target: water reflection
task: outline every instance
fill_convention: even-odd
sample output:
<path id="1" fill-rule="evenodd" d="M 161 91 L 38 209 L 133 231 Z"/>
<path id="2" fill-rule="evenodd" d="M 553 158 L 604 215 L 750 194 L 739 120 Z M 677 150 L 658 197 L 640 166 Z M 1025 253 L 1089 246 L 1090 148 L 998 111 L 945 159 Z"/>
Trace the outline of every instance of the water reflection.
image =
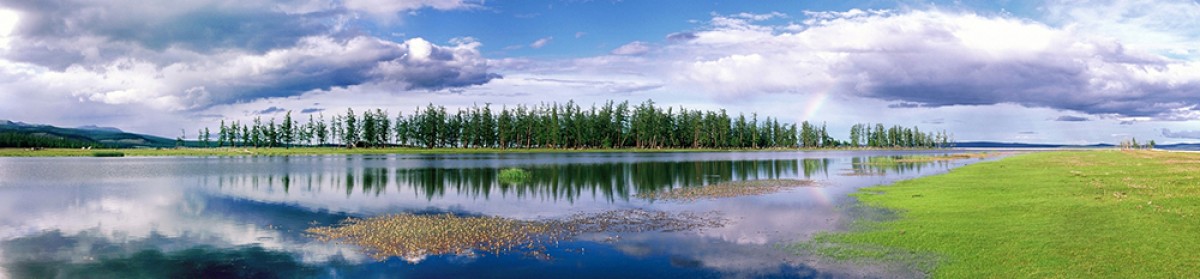
<path id="1" fill-rule="evenodd" d="M 130 275 L 105 269 L 166 261 L 206 264 L 196 259 L 260 257 L 271 261 L 257 264 L 281 270 L 318 270 L 316 277 L 396 275 L 473 277 L 507 272 L 513 277 L 591 274 L 597 277 L 614 277 L 632 272 L 672 277 L 753 276 L 841 276 L 845 267 L 813 266 L 809 263 L 783 260 L 790 256 L 771 248 L 773 244 L 798 240 L 814 233 L 839 229 L 852 219 L 838 206 L 851 200 L 846 196 L 861 187 L 942 172 L 967 161 L 920 163 L 870 164 L 872 157 L 889 157 L 920 152 L 760 152 L 743 153 L 581 154 L 509 154 L 196 158 L 0 158 L 0 274 L 19 278 L 44 274 L 97 274 Z M 365 217 L 398 212 L 456 213 L 525 219 L 552 218 L 583 212 L 597 212 L 623 208 L 699 212 L 718 211 L 734 221 L 725 227 L 695 232 L 624 235 L 621 241 L 608 242 L 613 235 L 598 235 L 558 246 L 552 262 L 515 255 L 495 257 L 438 256 L 416 265 L 395 261 L 373 262 L 354 247 L 314 241 L 301 232 L 308 227 L 332 224 L 348 217 Z M 822 187 L 799 188 L 775 194 L 683 203 L 646 201 L 635 198 L 636 193 L 749 179 L 816 179 Z M 501 183 L 498 171 L 515 167 L 528 171 L 531 177 L 519 183 Z"/>
<path id="2" fill-rule="evenodd" d="M 445 197 L 448 192 L 467 197 L 486 200 L 497 194 L 504 198 L 576 201 L 583 194 L 597 195 L 608 201 L 627 201 L 639 192 L 658 191 L 680 187 L 693 187 L 733 181 L 792 178 L 821 179 L 829 178 L 833 158 L 805 158 L 786 160 L 699 161 L 689 162 L 655 162 L 529 165 L 511 166 L 522 168 L 530 174 L 529 178 L 516 183 L 503 181 L 498 178 L 501 168 L 407 168 L 403 166 L 370 167 L 354 167 L 317 172 L 299 171 L 283 173 L 263 173 L 251 172 L 220 174 L 217 181 L 217 187 L 260 189 L 264 191 L 295 191 L 342 190 L 347 197 L 354 195 L 379 196 L 394 188 L 399 191 L 411 191 L 428 201 Z M 855 175 L 880 176 L 890 174 L 918 173 L 927 168 L 944 169 L 954 163 L 948 161 L 875 163 L 879 158 L 900 159 L 904 156 L 851 157 L 846 169 L 836 175 Z"/>
<path id="3" fill-rule="evenodd" d="M 220 188 L 244 188 L 272 191 L 280 190 L 286 193 L 294 191 L 307 192 L 336 189 L 344 192 L 346 196 L 358 195 L 379 196 L 387 192 L 389 188 L 411 191 L 427 200 L 440 199 L 450 193 L 486 200 L 496 194 L 504 198 L 576 201 L 583 194 L 598 195 L 609 201 L 627 201 L 638 192 L 663 190 L 678 187 L 693 187 L 735 181 L 823 176 L 827 176 L 832 159 L 795 159 L 783 160 L 607 163 L 517 166 L 531 174 L 529 178 L 516 183 L 498 180 L 500 168 L 425 168 L 379 167 L 348 168 L 316 173 L 309 172 L 275 173 L 239 173 L 219 175 L 216 185 Z"/>
<path id="4" fill-rule="evenodd" d="M 886 175 L 890 172 L 900 174 L 907 173 L 920 172 L 924 169 L 930 168 L 939 169 L 944 169 L 954 164 L 953 160 L 936 160 L 920 162 L 912 162 L 902 161 L 907 156 L 876 156 L 872 157 L 852 157 L 849 171 L 841 175 Z"/>
<path id="5" fill-rule="evenodd" d="M 218 248 L 210 246 L 198 246 L 175 250 L 163 251 L 177 242 L 170 237 L 154 234 L 149 237 L 125 242 L 116 242 L 88 231 L 68 236 L 57 230 L 32 236 L 0 242 L 0 246 L 7 251 L 22 251 L 10 257 L 5 265 L 9 276 L 16 278 L 291 278 L 314 277 L 316 270 L 312 267 L 306 266 L 290 253 L 266 249 L 257 245 L 251 245 L 228 248 Z"/>

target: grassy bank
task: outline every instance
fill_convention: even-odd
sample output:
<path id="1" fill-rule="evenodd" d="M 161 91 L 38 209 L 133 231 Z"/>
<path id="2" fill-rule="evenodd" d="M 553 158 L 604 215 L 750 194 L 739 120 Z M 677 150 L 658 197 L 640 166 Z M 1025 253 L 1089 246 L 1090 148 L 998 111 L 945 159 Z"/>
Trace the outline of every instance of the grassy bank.
<path id="1" fill-rule="evenodd" d="M 1119 278 L 1192 277 L 1200 267 L 1200 259 L 1193 256 L 1200 246 L 1200 154 L 1157 152 L 1090 151 L 1076 152 L 1033 153 L 963 167 L 942 175 L 922 178 L 862 190 L 856 195 L 865 205 L 885 208 L 897 212 L 897 219 L 879 222 L 867 221 L 850 233 L 820 235 L 810 242 L 794 245 L 795 249 L 848 260 L 923 261 L 935 277 L 974 278 L 1115 277 Z"/>
<path id="2" fill-rule="evenodd" d="M 431 149 L 407 147 L 371 148 L 357 148 L 353 149 L 330 147 L 307 147 L 285 148 L 188 148 L 166 149 L 115 149 L 93 150 L 71 149 L 53 149 L 33 150 L 22 148 L 0 148 L 0 157 L 92 157 L 98 152 L 119 152 L 127 156 L 273 156 L 370 154 L 474 154 L 497 153 L 589 153 L 618 152 L 702 152 L 761 151 L 768 152 L 772 151 L 839 150 L 929 150 L 918 148 L 881 149 L 877 148 L 824 148 L 820 149 L 790 148 L 750 149 L 667 148 L 657 149 L 627 148 L 605 149 L 601 148 L 587 149 L 572 149 L 538 148 L 527 149 L 515 148 L 510 149 L 488 148 L 435 148 Z"/>

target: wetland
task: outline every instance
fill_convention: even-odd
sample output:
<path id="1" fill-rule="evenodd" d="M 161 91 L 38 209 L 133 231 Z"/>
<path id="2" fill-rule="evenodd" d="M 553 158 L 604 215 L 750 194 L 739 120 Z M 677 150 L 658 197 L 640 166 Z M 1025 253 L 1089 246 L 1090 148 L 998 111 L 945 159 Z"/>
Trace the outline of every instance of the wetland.
<path id="1" fill-rule="evenodd" d="M 195 276 L 357 278 L 383 275 L 409 277 L 526 277 L 530 276 L 635 277 L 857 277 L 862 276 L 921 277 L 921 271 L 905 266 L 871 265 L 825 260 L 793 253 L 785 245 L 808 240 L 819 233 L 845 230 L 862 214 L 886 214 L 861 209 L 850 195 L 860 188 L 935 174 L 987 158 L 960 155 L 958 160 L 904 160 L 916 156 L 945 156 L 964 152 L 951 150 L 903 151 L 829 151 L 632 153 L 383 154 L 259 157 L 0 158 L 0 271 L 14 278 L 86 275 L 106 278 Z"/>

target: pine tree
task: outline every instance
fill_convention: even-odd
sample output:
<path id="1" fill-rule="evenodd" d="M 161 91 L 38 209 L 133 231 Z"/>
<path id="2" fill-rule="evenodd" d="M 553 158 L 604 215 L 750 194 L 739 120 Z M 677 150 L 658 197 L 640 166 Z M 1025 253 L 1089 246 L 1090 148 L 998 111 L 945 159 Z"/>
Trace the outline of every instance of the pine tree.
<path id="1" fill-rule="evenodd" d="M 209 128 L 205 127 L 202 132 L 202 141 L 203 147 L 211 147 L 210 145 L 210 141 L 211 137 Z"/>
<path id="2" fill-rule="evenodd" d="M 355 148 L 360 138 L 357 120 L 355 114 L 351 108 L 347 108 L 347 114 L 343 118 L 343 128 L 341 133 L 343 142 L 347 148 Z"/>
<path id="3" fill-rule="evenodd" d="M 286 149 L 291 147 L 289 146 L 294 142 L 296 137 L 296 133 L 292 117 L 291 116 L 291 110 L 288 110 L 285 115 L 284 119 L 279 128 L 280 138 Z"/>

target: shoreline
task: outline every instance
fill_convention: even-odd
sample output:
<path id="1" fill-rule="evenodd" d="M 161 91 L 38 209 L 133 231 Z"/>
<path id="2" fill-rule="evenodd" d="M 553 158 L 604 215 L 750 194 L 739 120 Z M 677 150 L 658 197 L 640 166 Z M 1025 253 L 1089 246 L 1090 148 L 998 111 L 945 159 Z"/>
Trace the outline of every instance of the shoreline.
<path id="1" fill-rule="evenodd" d="M 550 153 L 689 153 L 712 152 L 808 152 L 833 151 L 979 151 L 974 150 L 951 148 L 783 148 L 755 149 L 688 149 L 670 148 L 656 149 L 634 148 L 616 148 L 612 149 L 600 148 L 577 149 L 539 148 L 528 149 L 470 148 L 417 148 L 409 147 L 363 148 L 348 149 L 339 147 L 253 148 L 216 147 L 214 148 L 182 148 L 160 149 L 141 148 L 119 149 L 76 149 L 58 148 L 35 150 L 27 148 L 0 148 L 0 157 L 198 157 L 289 156 L 341 155 L 431 154 L 521 154 Z M 119 152 L 120 156 L 110 156 Z"/>

